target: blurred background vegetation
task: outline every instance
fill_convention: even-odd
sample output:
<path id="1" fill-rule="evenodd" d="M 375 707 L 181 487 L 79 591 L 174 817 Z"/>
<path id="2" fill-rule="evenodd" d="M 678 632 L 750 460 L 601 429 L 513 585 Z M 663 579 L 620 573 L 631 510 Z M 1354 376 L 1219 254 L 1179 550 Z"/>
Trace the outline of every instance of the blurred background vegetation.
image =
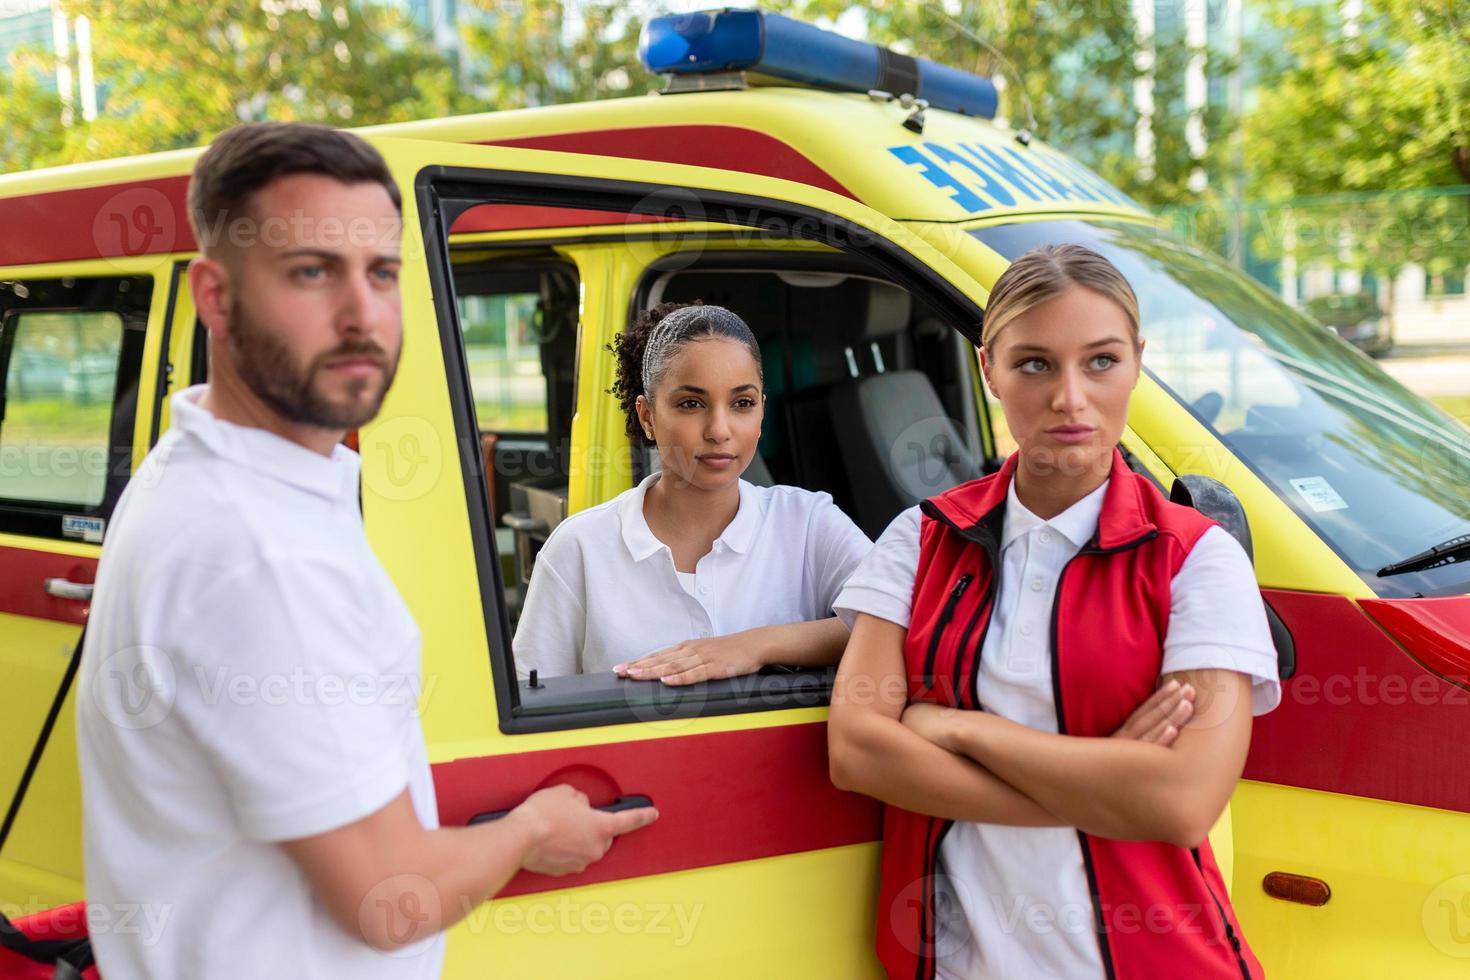
<path id="1" fill-rule="evenodd" d="M 1000 80 L 1004 116 L 1078 158 L 1138 200 L 1169 217 L 1182 234 L 1227 256 L 1297 306 L 1321 296 L 1363 296 L 1412 331 L 1446 331 L 1470 341 L 1470 301 L 1463 295 L 1470 256 L 1470 6 L 1459 0 L 772 0 L 761 6 Z M 640 96 L 661 87 L 636 57 L 639 29 L 653 15 L 710 6 L 685 0 L 221 0 L 0 0 L 0 172 L 199 145 L 242 119 L 300 119 L 347 126 L 575 101 Z"/>

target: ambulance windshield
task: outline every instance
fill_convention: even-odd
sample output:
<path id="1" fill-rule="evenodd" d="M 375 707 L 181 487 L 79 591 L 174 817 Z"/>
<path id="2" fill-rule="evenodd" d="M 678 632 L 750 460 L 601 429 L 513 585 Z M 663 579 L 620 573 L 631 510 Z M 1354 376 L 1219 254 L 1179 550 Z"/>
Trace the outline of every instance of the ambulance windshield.
<path id="1" fill-rule="evenodd" d="M 1108 257 L 1129 279 L 1140 300 L 1145 369 L 1317 531 L 1380 596 L 1460 595 L 1470 591 L 1470 560 L 1382 577 L 1379 570 L 1470 531 L 1470 430 L 1391 378 L 1374 362 L 1222 261 L 1146 224 L 1059 220 L 987 227 L 971 233 L 1009 260 L 1038 245 L 1070 242 L 1085 245 Z"/>

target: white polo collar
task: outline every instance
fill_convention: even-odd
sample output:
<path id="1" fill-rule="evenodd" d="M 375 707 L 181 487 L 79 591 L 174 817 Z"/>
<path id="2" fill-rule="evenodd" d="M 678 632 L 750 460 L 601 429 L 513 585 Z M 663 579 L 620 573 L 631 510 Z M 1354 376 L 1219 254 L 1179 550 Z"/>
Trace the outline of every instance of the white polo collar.
<path id="1" fill-rule="evenodd" d="M 208 389 L 207 383 L 185 388 L 171 397 L 172 425 L 221 458 L 329 500 L 350 501 L 356 506 L 360 469 L 360 455 L 339 443 L 334 446 L 330 458 L 261 428 L 238 425 L 218 418 L 197 403 Z"/>
<path id="2" fill-rule="evenodd" d="M 1002 550 L 1015 540 L 1040 527 L 1049 527 L 1061 534 L 1079 548 L 1085 546 L 1097 529 L 1104 498 L 1110 480 L 1104 480 L 1101 485 L 1059 514 L 1048 520 L 1043 520 L 1024 506 L 1016 495 L 1014 478 L 1008 487 L 1002 541 Z"/>
<path id="3" fill-rule="evenodd" d="M 619 520 L 622 537 L 632 559 L 638 563 L 668 547 L 653 534 L 647 524 L 643 508 L 646 492 L 661 476 L 656 472 L 649 475 L 623 497 L 619 505 Z M 715 542 L 716 547 L 722 545 L 732 551 L 743 554 L 750 548 L 761 521 L 762 503 L 758 490 L 747 481 L 739 480 L 739 502 L 737 513 Z"/>

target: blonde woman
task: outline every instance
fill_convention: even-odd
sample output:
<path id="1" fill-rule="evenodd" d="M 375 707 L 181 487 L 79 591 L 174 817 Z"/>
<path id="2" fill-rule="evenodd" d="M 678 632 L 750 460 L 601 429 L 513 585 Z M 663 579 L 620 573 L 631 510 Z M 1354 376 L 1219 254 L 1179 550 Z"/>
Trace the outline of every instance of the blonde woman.
<path id="1" fill-rule="evenodd" d="M 1169 503 L 1149 481 L 1131 472 L 1116 449 L 1141 367 L 1138 302 L 1126 280 L 1106 259 L 1078 245 L 1033 249 L 1010 266 L 993 289 L 980 348 L 985 382 L 1001 403 L 1019 448 L 998 473 L 950 490 L 897 517 L 844 589 L 835 608 L 854 628 L 838 674 L 829 731 L 833 781 L 887 802 L 877 949 L 891 977 L 1238 978 L 1264 975 L 1239 928 L 1206 837 L 1242 774 L 1253 717 L 1280 701 L 1275 656 L 1251 563 L 1235 540 L 1197 512 Z"/>

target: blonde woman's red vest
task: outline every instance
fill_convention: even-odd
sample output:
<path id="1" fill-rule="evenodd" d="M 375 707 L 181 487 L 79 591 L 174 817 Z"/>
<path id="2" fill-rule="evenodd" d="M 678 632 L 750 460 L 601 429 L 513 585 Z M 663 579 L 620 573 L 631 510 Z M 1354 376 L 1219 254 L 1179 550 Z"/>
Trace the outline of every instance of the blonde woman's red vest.
<path id="1" fill-rule="evenodd" d="M 1060 733 L 1099 737 L 1112 734 L 1157 687 L 1169 617 L 1172 580 L 1197 540 L 1214 523 L 1192 509 L 1170 503 L 1149 480 L 1132 472 L 1116 450 L 1095 536 L 1064 568 L 1057 585 L 1050 640 L 1054 700 Z M 1151 980 L 1158 977 L 1188 977 L 1192 980 L 1259 980 L 1265 973 L 1243 938 L 1208 841 L 1191 850 L 1160 842 L 1119 842 L 1078 831 L 1104 970 L 1109 980 Z M 980 655 L 998 591 L 999 547 L 1007 491 L 1018 462 L 1013 455 L 998 473 L 955 488 L 923 503 L 920 555 L 905 653 L 910 699 L 981 710 L 976 687 Z M 954 822 L 886 806 L 876 949 L 891 979 L 935 977 L 935 877 L 941 843 Z"/>

